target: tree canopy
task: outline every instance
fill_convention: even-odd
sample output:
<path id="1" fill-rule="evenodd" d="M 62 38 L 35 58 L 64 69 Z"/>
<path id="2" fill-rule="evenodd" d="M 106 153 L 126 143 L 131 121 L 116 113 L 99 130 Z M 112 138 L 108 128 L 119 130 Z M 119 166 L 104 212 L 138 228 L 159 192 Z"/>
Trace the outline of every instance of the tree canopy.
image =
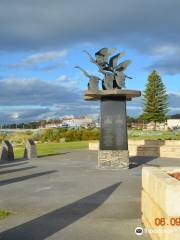
<path id="1" fill-rule="evenodd" d="M 149 122 L 162 122 L 166 120 L 166 115 L 168 111 L 168 95 L 167 95 L 165 86 L 161 78 L 155 70 L 149 75 L 145 90 L 143 94 L 143 105 L 144 105 L 142 117 L 145 120 Z"/>

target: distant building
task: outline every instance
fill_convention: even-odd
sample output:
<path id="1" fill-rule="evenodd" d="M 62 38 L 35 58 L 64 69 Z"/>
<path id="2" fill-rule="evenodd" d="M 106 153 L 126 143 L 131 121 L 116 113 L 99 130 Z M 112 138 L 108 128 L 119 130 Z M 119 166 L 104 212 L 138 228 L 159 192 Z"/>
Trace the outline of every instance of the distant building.
<path id="1" fill-rule="evenodd" d="M 95 124 L 91 118 L 87 117 L 78 117 L 80 118 L 76 117 L 71 116 L 67 117 L 63 119 L 58 123 L 57 121 L 57 123 L 51 122 L 52 123 L 47 123 L 43 126 L 40 126 L 40 128 L 47 128 L 47 129 L 54 128 L 60 128 L 77 127 L 85 127 L 83 128 L 95 127 Z"/>
<path id="2" fill-rule="evenodd" d="M 127 127 L 130 127 L 136 129 L 145 129 L 146 127 L 146 125 L 144 123 L 140 122 L 133 122 L 127 125 L 130 125 Z"/>
<path id="3" fill-rule="evenodd" d="M 180 128 L 180 119 L 168 119 L 167 122 L 167 127 L 170 129 L 176 128 Z"/>
<path id="4" fill-rule="evenodd" d="M 161 122 L 163 123 L 156 123 L 156 130 L 167 130 L 167 123 L 165 122 Z M 155 128 L 155 123 L 153 122 L 151 122 L 147 124 L 146 127 L 147 130 L 154 130 Z"/>
<path id="5" fill-rule="evenodd" d="M 67 118 L 62 121 L 62 124 L 67 124 L 69 128 L 70 127 L 83 127 L 87 128 L 93 124 L 93 120 L 92 119 L 87 117 L 81 118 L 77 118 L 73 117 L 75 118 Z"/>
<path id="6" fill-rule="evenodd" d="M 60 127 L 60 123 L 47 123 L 45 126 L 45 128 L 55 128 Z"/>
<path id="7" fill-rule="evenodd" d="M 146 123 L 142 122 L 138 122 L 136 123 L 131 123 L 131 128 L 137 129 L 141 129 L 154 130 L 155 128 L 155 123 L 153 122 Z M 167 128 L 167 123 L 165 122 L 161 122 L 163 123 L 156 123 L 156 130 L 167 130 L 168 126 Z"/>

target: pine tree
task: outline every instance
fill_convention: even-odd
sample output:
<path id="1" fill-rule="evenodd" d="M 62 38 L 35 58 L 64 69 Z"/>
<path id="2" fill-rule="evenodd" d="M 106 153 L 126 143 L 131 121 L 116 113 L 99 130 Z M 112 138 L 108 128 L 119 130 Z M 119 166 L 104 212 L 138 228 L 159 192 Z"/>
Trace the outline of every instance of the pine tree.
<path id="1" fill-rule="evenodd" d="M 148 82 L 146 86 L 145 90 L 143 94 L 143 98 L 144 110 L 142 117 L 145 120 L 149 122 L 154 122 L 156 127 L 156 125 L 157 122 L 162 122 L 166 120 L 166 115 L 168 111 L 168 95 L 167 95 L 165 86 L 162 81 L 161 78 L 155 70 L 149 75 L 148 80 Z"/>

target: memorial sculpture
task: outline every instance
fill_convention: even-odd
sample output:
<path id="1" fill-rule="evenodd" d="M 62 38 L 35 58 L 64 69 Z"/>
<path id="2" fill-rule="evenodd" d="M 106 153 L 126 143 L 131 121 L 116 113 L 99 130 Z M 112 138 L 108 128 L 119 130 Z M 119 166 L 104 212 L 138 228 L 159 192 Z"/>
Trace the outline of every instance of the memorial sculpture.
<path id="1" fill-rule="evenodd" d="M 1 155 L 0 160 L 5 161 L 14 161 L 14 153 L 12 144 L 7 140 L 4 140 L 2 143 L 2 147 L 0 155 Z"/>
<path id="2" fill-rule="evenodd" d="M 141 96 L 141 92 L 136 90 L 129 90 L 125 89 L 125 83 L 126 79 L 132 79 L 131 77 L 127 76 L 124 72 L 131 62 L 130 60 L 126 60 L 118 64 L 119 59 L 125 55 L 124 51 L 118 53 L 114 55 L 115 48 L 103 48 L 96 52 L 93 58 L 90 53 L 86 51 L 84 51 L 88 56 L 91 62 L 97 66 L 98 70 L 103 76 L 103 78 L 96 76 L 90 74 L 81 67 L 77 66 L 75 67 L 82 71 L 85 76 L 89 78 L 88 86 L 88 90 L 84 94 L 84 99 L 88 101 L 100 100 L 101 105 L 100 142 L 100 148 L 98 154 L 98 165 L 100 168 L 117 169 L 123 167 L 127 168 L 129 165 L 128 140 L 127 135 L 126 108 L 126 101 L 130 101 L 132 98 Z M 102 89 L 99 89 L 99 81 L 103 82 L 102 83 Z"/>
<path id="3" fill-rule="evenodd" d="M 32 159 L 37 158 L 37 153 L 36 146 L 35 142 L 31 139 L 28 139 L 26 142 L 26 144 L 24 152 L 24 159 L 30 159 L 28 160 Z"/>
<path id="4" fill-rule="evenodd" d="M 80 66 L 76 66 L 76 68 L 78 68 L 83 72 L 85 76 L 89 78 L 88 89 L 91 90 L 98 90 L 98 83 L 101 79 L 102 83 L 102 89 L 104 90 L 108 90 L 116 88 L 121 89 L 121 88 L 125 88 L 125 80 L 126 78 L 131 79 L 133 79 L 124 74 L 124 70 L 128 67 L 131 62 L 130 60 L 126 60 L 118 64 L 118 60 L 125 55 L 125 52 L 123 51 L 117 54 L 116 54 L 109 59 L 110 55 L 114 53 L 115 49 L 114 48 L 110 49 L 106 48 L 102 48 L 102 49 L 95 53 L 95 58 L 93 58 L 87 51 L 83 51 L 89 56 L 91 62 L 97 65 L 99 72 L 103 74 L 104 78 L 102 79 L 96 76 L 90 74 L 81 67 Z"/>

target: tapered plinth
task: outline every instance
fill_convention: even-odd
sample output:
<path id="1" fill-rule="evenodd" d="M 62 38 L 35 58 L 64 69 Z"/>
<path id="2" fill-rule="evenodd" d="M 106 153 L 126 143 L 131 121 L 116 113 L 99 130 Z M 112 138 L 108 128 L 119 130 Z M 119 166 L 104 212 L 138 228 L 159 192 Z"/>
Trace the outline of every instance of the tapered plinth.
<path id="1" fill-rule="evenodd" d="M 127 134 L 126 111 L 126 101 L 125 97 L 119 97 L 114 99 L 111 97 L 105 97 L 101 98 L 101 116 L 100 143 L 100 149 L 103 150 L 128 150 Z"/>
<path id="2" fill-rule="evenodd" d="M 122 96 L 115 98 L 108 96 L 103 96 L 100 101 L 101 101 L 101 113 L 100 144 L 100 148 L 98 156 L 98 167 L 110 167 L 112 168 L 125 167 L 129 166 L 128 147 L 127 133 L 126 112 L 126 97 Z"/>

